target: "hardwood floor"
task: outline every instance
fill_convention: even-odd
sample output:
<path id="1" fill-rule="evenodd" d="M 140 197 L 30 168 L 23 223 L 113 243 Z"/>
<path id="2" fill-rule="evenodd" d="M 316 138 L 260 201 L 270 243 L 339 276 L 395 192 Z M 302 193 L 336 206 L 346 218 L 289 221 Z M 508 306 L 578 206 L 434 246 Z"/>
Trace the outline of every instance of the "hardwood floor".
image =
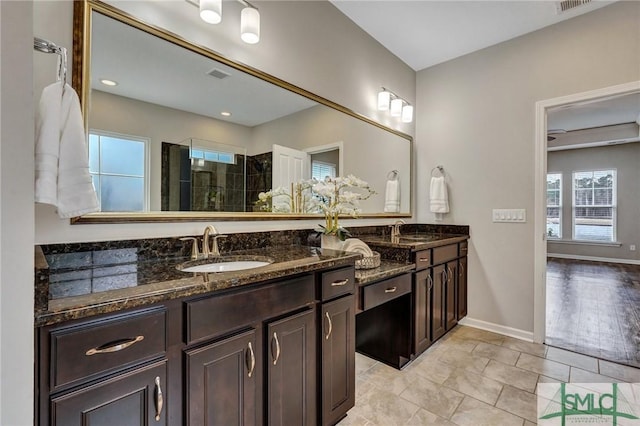
<path id="1" fill-rule="evenodd" d="M 549 258 L 547 264 L 546 344 L 607 360 L 640 368 L 640 266 Z"/>

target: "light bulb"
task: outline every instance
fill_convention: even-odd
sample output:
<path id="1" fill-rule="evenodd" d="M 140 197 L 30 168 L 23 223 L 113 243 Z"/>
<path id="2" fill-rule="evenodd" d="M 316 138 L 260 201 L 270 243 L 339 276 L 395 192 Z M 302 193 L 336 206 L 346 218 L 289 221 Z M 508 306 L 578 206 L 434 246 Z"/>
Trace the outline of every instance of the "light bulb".
<path id="1" fill-rule="evenodd" d="M 383 90 L 378 93 L 378 110 L 383 111 L 385 111 L 389 109 L 390 96 L 391 96 L 390 92 L 386 91 L 387 90 Z"/>
<path id="2" fill-rule="evenodd" d="M 257 9 L 250 7 L 245 7 L 241 12 L 241 39 L 245 42 L 249 44 L 255 44 L 259 42 L 260 38 L 260 17 L 259 12 Z"/>
<path id="3" fill-rule="evenodd" d="M 408 123 L 412 122 L 413 116 L 413 109 L 414 109 L 412 105 L 406 104 L 402 109 L 402 122 L 407 123 Z"/>
<path id="4" fill-rule="evenodd" d="M 399 98 L 398 98 L 391 100 L 390 115 L 394 117 L 398 117 L 400 116 L 402 112 L 403 100 Z"/>
<path id="5" fill-rule="evenodd" d="M 202 20 L 208 23 L 213 24 L 219 24 L 222 20 L 222 0 L 200 0 L 200 16 Z"/>

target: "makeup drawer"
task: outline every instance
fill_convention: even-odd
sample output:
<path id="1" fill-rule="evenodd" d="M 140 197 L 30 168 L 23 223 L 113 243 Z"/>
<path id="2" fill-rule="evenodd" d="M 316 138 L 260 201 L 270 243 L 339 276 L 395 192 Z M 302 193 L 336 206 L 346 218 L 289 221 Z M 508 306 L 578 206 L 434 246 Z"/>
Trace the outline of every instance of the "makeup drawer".
<path id="1" fill-rule="evenodd" d="M 361 306 L 363 310 L 367 310 L 391 300 L 411 292 L 411 274 L 405 274 L 399 276 L 381 281 L 380 282 L 363 287 L 361 292 L 362 296 Z"/>

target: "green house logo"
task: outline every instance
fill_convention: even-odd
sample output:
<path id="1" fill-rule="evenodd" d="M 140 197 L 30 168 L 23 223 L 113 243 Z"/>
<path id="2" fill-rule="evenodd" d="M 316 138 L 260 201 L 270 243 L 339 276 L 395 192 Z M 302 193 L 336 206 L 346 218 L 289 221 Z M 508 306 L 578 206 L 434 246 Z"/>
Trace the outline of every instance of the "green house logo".
<path id="1" fill-rule="evenodd" d="M 631 384 L 620 384 L 616 383 L 602 384 L 586 384 L 546 383 L 540 385 L 545 387 L 538 399 L 538 407 L 539 425 L 607 425 L 617 426 L 640 425 L 640 418 L 635 414 L 639 411 L 638 402 L 635 398 L 639 389 L 633 389 Z M 550 400 L 548 398 L 555 389 L 553 395 Z M 621 391 L 621 386 L 628 392 Z"/>

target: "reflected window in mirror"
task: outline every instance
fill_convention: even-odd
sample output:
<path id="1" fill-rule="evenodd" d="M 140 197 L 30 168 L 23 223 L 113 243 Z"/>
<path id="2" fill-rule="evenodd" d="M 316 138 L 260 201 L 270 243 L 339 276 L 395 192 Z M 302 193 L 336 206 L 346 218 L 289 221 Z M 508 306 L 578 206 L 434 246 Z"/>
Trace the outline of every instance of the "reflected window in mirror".
<path id="1" fill-rule="evenodd" d="M 102 212 L 137 211 L 148 211 L 147 161 L 149 140 L 145 138 L 92 130 L 89 135 L 89 167 L 94 187 L 96 191 Z"/>
<path id="2" fill-rule="evenodd" d="M 332 178 L 336 177 L 336 164 L 323 162 L 318 160 L 312 160 L 312 178 L 318 180 L 324 180 L 326 176 Z"/>

